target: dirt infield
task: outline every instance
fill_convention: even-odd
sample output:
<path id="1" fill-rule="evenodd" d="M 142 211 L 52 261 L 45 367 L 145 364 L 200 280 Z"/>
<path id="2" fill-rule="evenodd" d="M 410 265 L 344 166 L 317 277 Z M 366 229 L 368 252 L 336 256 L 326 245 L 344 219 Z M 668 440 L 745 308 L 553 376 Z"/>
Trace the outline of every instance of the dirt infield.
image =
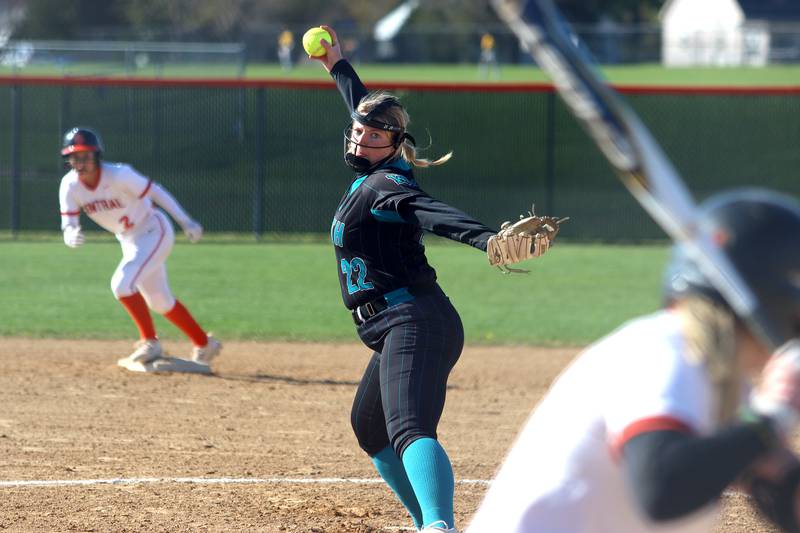
<path id="1" fill-rule="evenodd" d="M 15 531 L 149 531 L 377 532 L 411 530 L 409 518 L 384 484 L 378 482 L 369 460 L 358 448 L 349 426 L 349 410 L 356 386 L 369 354 L 361 345 L 227 343 L 213 376 L 132 374 L 115 366 L 116 359 L 130 352 L 130 342 L 0 340 L 0 529 Z M 439 436 L 452 460 L 457 481 L 455 509 L 459 527 L 465 527 L 518 429 L 553 378 L 576 353 L 576 349 L 542 349 L 527 347 L 467 347 L 452 376 Z M 754 517 L 744 497 L 728 497 L 720 533 L 771 531 Z M 166 350 L 174 355 L 186 355 L 189 344 L 167 343 Z"/>

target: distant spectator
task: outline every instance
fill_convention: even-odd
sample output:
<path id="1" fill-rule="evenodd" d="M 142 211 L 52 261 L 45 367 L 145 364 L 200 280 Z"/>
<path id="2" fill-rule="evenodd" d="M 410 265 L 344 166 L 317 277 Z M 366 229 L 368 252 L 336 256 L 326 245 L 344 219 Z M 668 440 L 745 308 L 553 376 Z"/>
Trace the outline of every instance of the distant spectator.
<path id="1" fill-rule="evenodd" d="M 285 28 L 280 34 L 278 38 L 278 57 L 282 69 L 287 71 L 293 68 L 292 52 L 294 48 L 294 36 L 292 32 Z"/>
<path id="2" fill-rule="evenodd" d="M 494 36 L 487 32 L 482 35 L 480 42 L 480 47 L 481 49 L 479 63 L 479 73 L 482 78 L 488 78 L 497 79 L 500 77 L 498 64 L 495 49 L 495 41 Z"/>
<path id="3" fill-rule="evenodd" d="M 601 39 L 598 53 L 600 62 L 604 64 L 616 64 L 620 62 L 619 46 L 621 30 L 619 25 L 613 19 L 604 14 L 600 19 L 596 27 L 598 33 Z"/>

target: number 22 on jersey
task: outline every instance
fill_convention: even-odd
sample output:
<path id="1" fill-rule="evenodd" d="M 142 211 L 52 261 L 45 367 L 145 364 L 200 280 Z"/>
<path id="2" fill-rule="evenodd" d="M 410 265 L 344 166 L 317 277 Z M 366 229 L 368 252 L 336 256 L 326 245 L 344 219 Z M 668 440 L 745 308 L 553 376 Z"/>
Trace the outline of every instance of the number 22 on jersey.
<path id="1" fill-rule="evenodd" d="M 359 257 L 354 257 L 349 261 L 345 259 L 341 259 L 340 265 L 342 274 L 346 277 L 348 294 L 353 294 L 362 290 L 368 290 L 374 288 L 373 284 L 366 281 L 367 272 L 367 268 L 363 259 Z M 334 218 L 331 227 L 331 239 L 335 246 L 343 247 L 343 240 L 345 227 L 344 223 Z"/>
<path id="2" fill-rule="evenodd" d="M 354 257 L 349 262 L 345 259 L 341 259 L 340 265 L 342 274 L 346 277 L 348 294 L 353 294 L 362 290 L 368 290 L 374 288 L 373 284 L 366 281 L 367 269 L 365 262 L 360 257 Z"/>

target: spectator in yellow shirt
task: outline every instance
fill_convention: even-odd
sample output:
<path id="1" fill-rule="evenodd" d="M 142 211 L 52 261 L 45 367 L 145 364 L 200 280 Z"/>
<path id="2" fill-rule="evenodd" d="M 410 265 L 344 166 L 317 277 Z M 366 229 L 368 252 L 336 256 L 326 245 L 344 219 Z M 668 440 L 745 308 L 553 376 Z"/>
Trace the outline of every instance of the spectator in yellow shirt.
<path id="1" fill-rule="evenodd" d="M 294 47 L 294 36 L 292 32 L 286 29 L 281 32 L 278 38 L 278 55 L 280 64 L 283 70 L 289 71 L 293 68 L 292 52 Z"/>
<path id="2" fill-rule="evenodd" d="M 482 78 L 488 78 L 499 79 L 500 75 L 495 49 L 495 41 L 494 36 L 487 32 L 482 35 L 480 42 L 480 48 L 481 48 L 479 64 L 479 73 Z"/>

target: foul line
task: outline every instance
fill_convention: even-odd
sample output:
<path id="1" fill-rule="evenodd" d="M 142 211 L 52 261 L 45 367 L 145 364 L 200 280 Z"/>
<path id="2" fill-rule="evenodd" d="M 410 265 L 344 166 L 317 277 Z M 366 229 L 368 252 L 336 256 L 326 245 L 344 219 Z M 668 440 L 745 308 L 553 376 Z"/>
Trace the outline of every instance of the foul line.
<path id="1" fill-rule="evenodd" d="M 122 478 L 100 479 L 52 480 L 16 480 L 0 481 L 0 488 L 7 487 L 44 487 L 104 485 L 169 484 L 167 483 L 212 485 L 216 484 L 380 484 L 385 482 L 379 478 L 209 478 L 178 477 L 174 478 Z M 460 485 L 489 485 L 491 481 L 475 479 L 464 479 L 455 482 Z"/>
<path id="2" fill-rule="evenodd" d="M 120 486 L 147 484 L 198 484 L 203 485 L 226 484 L 316 484 L 324 485 L 339 484 L 381 484 L 385 482 L 380 478 L 208 478 L 186 477 L 175 477 L 173 478 L 121 478 L 99 479 L 55 480 L 14 480 L 0 481 L 0 488 L 27 487 L 53 487 L 103 485 Z M 477 479 L 464 479 L 454 481 L 458 485 L 476 485 L 489 486 L 492 481 Z M 750 495 L 740 490 L 729 489 L 720 494 L 724 498 L 742 496 L 749 499 Z"/>

